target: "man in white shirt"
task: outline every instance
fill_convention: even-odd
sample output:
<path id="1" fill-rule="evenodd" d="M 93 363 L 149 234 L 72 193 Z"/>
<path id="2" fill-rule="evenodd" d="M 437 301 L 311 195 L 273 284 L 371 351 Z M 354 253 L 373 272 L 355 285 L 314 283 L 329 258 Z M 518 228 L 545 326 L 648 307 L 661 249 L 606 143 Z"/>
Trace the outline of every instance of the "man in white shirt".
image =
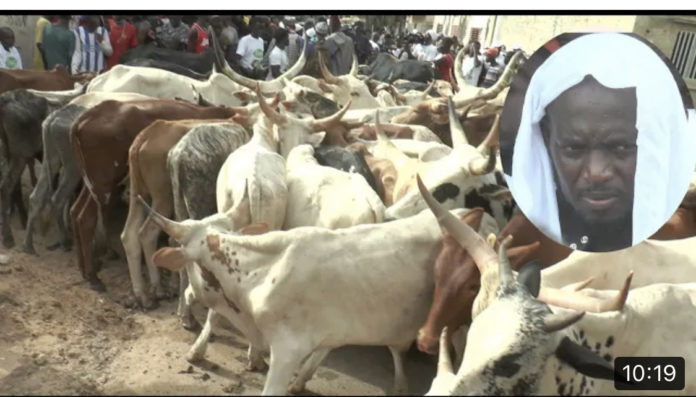
<path id="1" fill-rule="evenodd" d="M 17 70 L 22 68 L 21 57 L 17 49 L 14 45 L 15 41 L 14 33 L 9 27 L 0 28 L 0 68 Z"/>
<path id="2" fill-rule="evenodd" d="M 260 34 L 263 27 L 263 22 L 257 18 L 251 20 L 251 33 L 243 37 L 238 44 L 235 59 L 237 63 L 248 77 L 256 78 L 260 73 L 264 52 L 264 43 L 262 38 L 260 38 Z"/>
<path id="3" fill-rule="evenodd" d="M 425 44 L 422 48 L 420 53 L 419 60 L 426 61 L 434 61 L 438 59 L 439 51 L 438 53 L 437 47 L 433 44 L 432 35 L 425 35 Z"/>
<path id="4" fill-rule="evenodd" d="M 106 65 L 105 58 L 111 55 L 113 51 L 109 38 L 109 34 L 103 27 L 99 26 L 99 17 L 95 15 L 91 15 L 86 18 L 85 24 L 74 29 L 75 39 L 75 48 L 72 59 L 72 73 L 75 74 L 85 72 L 99 72 L 105 69 Z"/>
<path id="5" fill-rule="evenodd" d="M 270 66 L 267 80 L 275 79 L 285 72 L 289 64 L 286 49 L 289 43 L 289 35 L 287 29 L 277 28 L 275 34 L 275 39 L 276 45 L 271 52 L 269 56 L 269 64 Z"/>

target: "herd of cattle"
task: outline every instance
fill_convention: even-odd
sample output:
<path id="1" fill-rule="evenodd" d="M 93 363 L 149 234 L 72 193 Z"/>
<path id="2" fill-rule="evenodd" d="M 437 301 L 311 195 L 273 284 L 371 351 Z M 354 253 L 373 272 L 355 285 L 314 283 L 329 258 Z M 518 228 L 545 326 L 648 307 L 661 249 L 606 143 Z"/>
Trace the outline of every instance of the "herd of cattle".
<path id="1" fill-rule="evenodd" d="M 546 238 L 516 209 L 502 175 L 498 151 L 499 116 L 512 78 L 525 59 L 521 52 L 511 60 L 497 84 L 486 89 L 434 80 L 425 91 L 399 89 L 409 81 L 383 83 L 359 72 L 356 60 L 349 75 L 333 76 L 322 62 L 323 80 L 299 74 L 305 63 L 304 55 L 280 77 L 271 81 L 254 81 L 233 72 L 216 47 L 214 71 L 204 81 L 153 67 L 119 65 L 104 74 L 71 76 L 60 67 L 52 71 L 0 71 L 0 126 L 5 162 L 0 196 L 3 245 L 15 245 L 8 218 L 15 208 L 25 224 L 24 252 L 35 253 L 32 237 L 38 217 L 48 203 L 60 231 L 60 245 L 68 251 L 74 241 L 79 270 L 93 289 L 104 290 L 96 251 L 106 238 L 105 221 L 114 205 L 127 196 L 129 210 L 121 236 L 136 301 L 146 310 L 171 293 L 160 280 L 160 267 L 179 274 L 179 316 L 186 329 L 197 325 L 190 308 L 194 299 L 209 309 L 206 322 L 186 359 L 202 359 L 217 316 L 227 318 L 249 341 L 248 369 L 265 369 L 265 354 L 271 352 L 264 394 L 300 392 L 329 352 L 345 344 L 389 346 L 395 364 L 395 393 L 408 392 L 402 358 L 415 339 L 420 350 L 440 357 L 430 394 L 614 394 L 611 360 L 618 356 L 683 356 L 686 361 L 686 394 L 696 394 L 696 318 L 696 188 L 689 191 L 674 216 L 649 240 L 625 250 L 601 254 L 575 252 Z M 19 178 L 28 166 L 34 187 L 26 213 Z M 459 371 L 453 370 L 449 349 L 454 345 Z M 463 52 L 456 57 L 455 75 L 461 83 L 460 68 Z M 34 174 L 34 159 L 42 161 L 38 178 Z M 170 238 L 159 250 L 161 230 Z"/>

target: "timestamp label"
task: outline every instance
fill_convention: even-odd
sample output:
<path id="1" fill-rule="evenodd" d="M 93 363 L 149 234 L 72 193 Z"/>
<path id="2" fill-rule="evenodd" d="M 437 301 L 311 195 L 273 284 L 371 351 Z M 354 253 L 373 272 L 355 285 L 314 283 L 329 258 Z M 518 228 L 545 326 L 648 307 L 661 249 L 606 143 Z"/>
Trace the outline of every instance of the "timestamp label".
<path id="1" fill-rule="evenodd" d="M 616 357 L 614 361 L 614 387 L 618 390 L 683 390 L 685 386 L 685 360 L 681 357 Z"/>

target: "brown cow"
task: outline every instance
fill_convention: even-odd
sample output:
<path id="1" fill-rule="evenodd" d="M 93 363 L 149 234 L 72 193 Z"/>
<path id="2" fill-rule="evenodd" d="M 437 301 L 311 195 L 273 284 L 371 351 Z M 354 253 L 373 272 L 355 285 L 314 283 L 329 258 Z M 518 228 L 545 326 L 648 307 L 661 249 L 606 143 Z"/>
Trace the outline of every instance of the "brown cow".
<path id="1" fill-rule="evenodd" d="M 364 156 L 364 158 L 374 177 L 377 187 L 376 191 L 386 207 L 388 207 L 393 204 L 393 193 L 397 177 L 397 171 L 393 164 L 390 160 L 374 157 L 368 150 L 365 144 L 361 143 L 353 143 L 347 149 L 361 152 Z"/>
<path id="2" fill-rule="evenodd" d="M 144 290 L 141 260 L 144 253 L 151 285 L 156 292 L 155 296 L 164 296 L 165 292 L 161 286 L 158 270 L 150 260 L 157 247 L 157 242 L 160 230 L 157 226 L 148 221 L 143 208 L 137 201 L 138 195 L 150 201 L 152 208 L 168 217 L 172 217 L 174 210 L 172 183 L 167 167 L 167 157 L 170 149 L 192 128 L 199 125 L 218 122 L 235 123 L 245 116 L 236 115 L 229 119 L 207 120 L 156 120 L 138 134 L 129 149 L 129 211 L 121 237 L 127 259 L 131 279 L 135 295 L 145 308 L 152 307 L 152 302 Z"/>
<path id="3" fill-rule="evenodd" d="M 94 290 L 104 291 L 105 287 L 97 276 L 99 265 L 93 263 L 90 245 L 98 220 L 100 225 L 113 200 L 117 185 L 127 176 L 128 156 L 130 145 L 140 131 L 157 119 L 173 120 L 190 119 L 216 119 L 233 117 L 239 109 L 228 107 L 204 107 L 174 100 L 149 100 L 122 102 L 109 100 L 102 103 L 84 112 L 73 124 L 71 131 L 71 144 L 78 168 L 85 184 L 71 209 L 71 218 L 75 243 L 77 248 L 78 264 L 83 276 Z"/>
<path id="4" fill-rule="evenodd" d="M 71 76 L 66 67 L 60 65 L 50 71 L 14 70 L 0 69 L 0 93 L 20 88 L 29 89 L 34 89 L 44 91 L 55 91 L 68 90 L 73 88 L 75 83 L 85 84 L 96 75 L 92 73 L 84 73 Z"/>

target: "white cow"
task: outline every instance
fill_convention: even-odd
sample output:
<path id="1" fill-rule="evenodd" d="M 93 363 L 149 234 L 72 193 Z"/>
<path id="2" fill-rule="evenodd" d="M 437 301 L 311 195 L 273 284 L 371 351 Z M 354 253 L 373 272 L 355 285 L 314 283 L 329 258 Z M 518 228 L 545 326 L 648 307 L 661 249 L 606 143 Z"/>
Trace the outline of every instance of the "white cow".
<path id="1" fill-rule="evenodd" d="M 291 151 L 286 164 L 287 173 L 288 201 L 285 222 L 283 226 L 283 231 L 302 226 L 315 226 L 335 229 L 368 223 L 380 223 L 383 219 L 385 208 L 381 200 L 377 194 L 360 174 L 346 172 L 333 168 L 320 165 L 314 157 L 314 149 L 309 145 L 299 145 Z"/>
<path id="2" fill-rule="evenodd" d="M 618 391 L 614 388 L 612 359 L 621 356 L 679 356 L 685 359 L 686 386 L 683 390 L 658 393 L 652 389 L 647 394 L 680 394 L 693 395 L 696 391 L 696 379 L 689 375 L 696 371 L 696 336 L 693 325 L 696 321 L 696 283 L 676 284 L 653 284 L 631 290 L 624 307 L 621 311 L 598 313 L 577 312 L 548 306 L 532 296 L 517 276 L 516 282 L 510 271 L 509 281 L 502 282 L 492 303 L 474 319 L 467 336 L 468 342 L 462 363 L 457 373 L 453 372 L 446 348 L 441 348 L 438 371 L 428 395 L 456 395 L 467 394 L 490 395 L 542 395 L 557 394 L 612 395 L 617 394 L 632 395 L 646 393 L 637 391 Z M 446 327 L 440 345 L 446 346 Z M 608 291 L 593 291 L 600 294 Z"/>
<path id="3" fill-rule="evenodd" d="M 105 91 L 110 92 L 134 92 L 157 98 L 170 99 L 179 98 L 192 103 L 198 103 L 201 96 L 207 101 L 218 105 L 235 106 L 244 106 L 253 101 L 254 97 L 253 92 L 239 85 L 223 74 L 213 72 L 205 82 L 164 70 L 155 68 L 121 65 L 117 65 L 108 71 L 94 78 L 87 87 L 87 92 Z"/>
<path id="4" fill-rule="evenodd" d="M 402 355 L 410 346 L 427 314 L 433 294 L 433 264 L 441 245 L 441 229 L 427 210 L 415 216 L 387 223 L 361 225 L 335 230 L 313 227 L 302 227 L 287 231 L 275 231 L 257 236 L 223 233 L 209 227 L 210 220 L 176 223 L 151 212 L 151 217 L 163 230 L 182 244 L 182 248 L 163 248 L 152 258 L 158 266 L 177 270 L 194 260 L 201 266 L 229 300 L 228 304 L 243 313 L 249 313 L 270 348 L 270 366 L 263 394 L 285 394 L 292 376 L 305 358 L 314 353 L 304 364 L 298 376 L 298 382 L 309 378 L 330 350 L 345 345 L 388 345 L 393 355 L 396 369 L 395 384 L 397 393 L 406 393 L 407 384 L 402 366 Z M 268 230 L 264 225 L 250 225 L 247 230 Z M 456 216 L 464 215 L 465 210 L 454 210 Z"/>
<path id="5" fill-rule="evenodd" d="M 445 157 L 446 150 L 436 149 L 427 155 L 421 155 L 422 161 L 412 159 L 404 160 L 405 154 L 399 152 L 385 137 L 380 137 L 381 141 L 373 151 L 376 157 L 388 158 L 395 164 L 399 162 L 404 163 L 403 167 L 397 166 L 399 173 L 394 193 L 394 202 L 384 215 L 388 218 L 400 218 L 412 215 L 427 207 L 416 187 L 415 175 L 420 174 L 426 186 L 446 208 L 450 209 L 465 206 L 464 198 L 469 192 L 487 186 L 496 186 L 497 182 L 493 172 L 495 168 L 497 139 L 499 123 L 497 119 L 486 139 L 478 148 L 469 145 L 463 128 L 454 112 L 454 106 L 451 99 L 449 103 L 450 123 L 453 144 L 453 148 Z M 501 230 L 506 223 L 500 203 L 490 202 Z"/>

